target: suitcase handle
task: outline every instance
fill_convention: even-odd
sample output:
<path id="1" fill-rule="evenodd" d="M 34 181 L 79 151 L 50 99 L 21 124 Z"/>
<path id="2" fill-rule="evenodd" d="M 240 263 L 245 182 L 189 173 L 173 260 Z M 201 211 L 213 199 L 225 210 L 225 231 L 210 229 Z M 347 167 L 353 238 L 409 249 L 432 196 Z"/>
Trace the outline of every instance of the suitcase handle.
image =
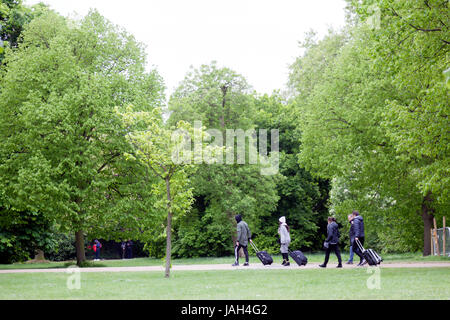
<path id="1" fill-rule="evenodd" d="M 355 239 L 355 241 L 357 244 L 359 248 L 363 253 L 365 250 L 364 248 L 359 240 L 360 239 Z"/>
<path id="2" fill-rule="evenodd" d="M 257 247 L 253 242 L 254 241 L 250 241 L 251 246 L 252 246 L 256 253 L 260 252 L 259 251 Z"/>

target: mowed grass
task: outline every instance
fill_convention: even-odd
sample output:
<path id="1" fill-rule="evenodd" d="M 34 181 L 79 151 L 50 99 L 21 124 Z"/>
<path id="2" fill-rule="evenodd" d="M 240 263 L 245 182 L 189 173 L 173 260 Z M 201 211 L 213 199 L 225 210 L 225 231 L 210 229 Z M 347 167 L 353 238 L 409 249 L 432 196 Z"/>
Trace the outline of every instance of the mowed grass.
<path id="1" fill-rule="evenodd" d="M 90 261 L 90 266 L 107 267 L 121 267 L 144 266 L 164 266 L 164 259 L 148 258 L 134 258 L 136 259 L 114 260 L 104 260 L 97 262 Z M 450 257 L 434 256 L 423 257 L 419 252 L 417 253 L 395 254 L 390 254 L 382 255 L 385 263 L 389 263 L 428 262 L 450 262 Z M 171 260 L 173 265 L 185 265 L 208 264 L 230 264 L 234 262 L 234 257 L 209 257 L 195 258 L 175 259 Z M 30 263 L 19 263 L 4 265 L 0 265 L 0 270 L 15 269 L 36 269 L 59 268 L 65 268 L 71 264 L 75 264 L 74 260 L 69 262 Z M 317 263 L 323 262 L 324 256 L 323 252 L 317 253 L 305 253 L 308 259 L 308 262 Z M 281 263 L 282 259 L 280 255 L 272 255 L 275 263 Z M 250 258 L 250 264 L 260 263 L 257 257 L 253 255 Z M 342 258 L 345 263 L 348 259 L 349 253 L 343 253 Z M 330 262 L 337 261 L 333 253 L 330 257 Z M 358 263 L 359 259 L 355 254 L 354 262 Z M 244 262 L 243 257 L 240 262 Z"/>
<path id="2" fill-rule="evenodd" d="M 306 299 L 349 300 L 356 296 L 360 299 L 387 299 L 391 300 L 412 299 L 441 299 L 448 300 L 450 296 L 450 268 L 407 268 L 401 269 L 393 268 L 379 269 L 380 289 L 369 289 L 368 286 L 377 274 L 365 268 L 337 269 L 333 268 L 323 269 L 298 269 L 293 270 L 279 269 L 239 269 L 228 271 L 172 271 L 169 280 L 160 272 L 80 273 L 81 290 L 69 290 L 66 284 L 71 274 L 61 273 L 36 273 L 0 274 L 0 300 L 33 299 L 55 300 L 129 299 L 138 300 L 142 299 L 159 300 L 196 300 L 200 299 L 213 300 L 221 299 L 226 300 L 302 300 Z"/>

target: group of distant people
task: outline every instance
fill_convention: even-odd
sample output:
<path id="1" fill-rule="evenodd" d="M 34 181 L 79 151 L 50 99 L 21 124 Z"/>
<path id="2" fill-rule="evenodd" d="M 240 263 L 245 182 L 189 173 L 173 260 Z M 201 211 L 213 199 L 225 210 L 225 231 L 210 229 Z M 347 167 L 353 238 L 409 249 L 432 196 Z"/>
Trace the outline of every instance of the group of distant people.
<path id="1" fill-rule="evenodd" d="M 358 211 L 354 211 L 348 217 L 350 227 L 349 231 L 350 247 L 350 257 L 346 264 L 353 264 L 354 254 L 358 255 L 360 259 L 358 266 L 362 266 L 367 263 L 364 258 L 360 247 L 362 247 L 365 239 L 364 226 L 364 222 L 362 217 Z M 329 260 L 330 254 L 333 250 L 338 259 L 338 264 L 337 268 L 342 268 L 342 260 L 339 246 L 340 234 L 339 227 L 334 217 L 328 217 L 327 237 L 324 243 L 325 253 L 325 261 L 318 266 L 325 269 Z M 235 261 L 232 266 L 239 266 L 239 252 L 242 248 L 245 256 L 245 261 L 244 266 L 249 266 L 248 242 L 252 242 L 250 229 L 247 223 L 243 220 L 241 215 L 236 215 L 235 219 L 237 223 L 237 237 L 235 247 Z M 279 237 L 280 251 L 283 259 L 282 266 L 290 266 L 289 255 L 289 247 L 291 240 L 290 233 L 290 229 L 284 216 L 279 219 L 279 226 L 278 231 Z M 127 241 L 122 241 L 120 245 L 120 253 L 122 259 L 132 259 L 133 255 L 132 250 L 133 242 L 129 240 Z M 102 245 L 98 239 L 94 240 L 93 248 L 95 255 L 94 261 L 100 261 L 100 252 Z"/>
<path id="2" fill-rule="evenodd" d="M 357 266 L 363 266 L 367 263 L 362 254 L 361 248 L 364 244 L 365 237 L 364 228 L 364 223 L 363 218 L 358 211 L 353 211 L 348 217 L 349 224 L 350 256 L 346 264 L 353 264 L 354 253 L 361 259 Z M 325 253 L 325 261 L 318 266 L 325 269 L 329 260 L 330 254 L 333 250 L 338 259 L 338 264 L 337 268 L 342 268 L 342 259 L 339 246 L 340 234 L 339 227 L 334 217 L 328 217 L 327 237 L 324 243 Z M 245 256 L 245 261 L 244 266 L 249 266 L 248 243 L 252 242 L 251 237 L 251 232 L 246 222 L 242 220 L 242 215 L 236 215 L 235 219 L 237 223 L 237 235 L 236 244 L 234 249 L 235 255 L 235 261 L 231 266 L 239 266 L 239 252 L 242 248 Z M 291 240 L 290 233 L 290 229 L 286 222 L 286 218 L 284 216 L 279 219 L 279 226 L 278 230 L 279 238 L 280 250 L 283 259 L 282 266 L 290 266 L 289 255 L 289 247 Z"/>
<path id="3" fill-rule="evenodd" d="M 129 240 L 127 241 L 122 241 L 120 245 L 120 249 L 119 253 L 122 259 L 132 259 L 133 257 L 133 252 L 132 248 L 133 244 L 133 241 Z M 93 243 L 92 248 L 94 252 L 94 261 L 100 261 L 100 254 L 102 246 L 101 242 L 97 239 L 95 239 Z"/>

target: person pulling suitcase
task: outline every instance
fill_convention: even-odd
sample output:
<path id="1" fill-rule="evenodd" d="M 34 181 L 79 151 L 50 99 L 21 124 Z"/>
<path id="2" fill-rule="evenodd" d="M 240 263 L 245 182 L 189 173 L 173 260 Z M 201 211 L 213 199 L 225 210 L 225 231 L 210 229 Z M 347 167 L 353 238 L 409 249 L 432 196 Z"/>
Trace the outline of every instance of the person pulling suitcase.
<path id="1" fill-rule="evenodd" d="M 235 219 L 237 223 L 237 238 L 235 247 L 234 252 L 235 250 L 235 262 L 231 265 L 234 266 L 239 266 L 239 252 L 241 248 L 243 249 L 246 261 L 243 266 L 249 266 L 249 258 L 248 249 L 247 247 L 249 242 L 251 242 L 251 232 L 246 222 L 242 220 L 242 216 L 241 215 L 237 215 L 236 214 Z"/>
<path id="2" fill-rule="evenodd" d="M 290 235 L 290 231 L 289 227 L 286 222 L 286 218 L 284 216 L 279 219 L 279 227 L 278 232 L 280 236 L 280 250 L 283 258 L 283 262 L 282 265 L 285 266 L 290 266 L 289 257 L 289 245 L 291 241 Z"/>

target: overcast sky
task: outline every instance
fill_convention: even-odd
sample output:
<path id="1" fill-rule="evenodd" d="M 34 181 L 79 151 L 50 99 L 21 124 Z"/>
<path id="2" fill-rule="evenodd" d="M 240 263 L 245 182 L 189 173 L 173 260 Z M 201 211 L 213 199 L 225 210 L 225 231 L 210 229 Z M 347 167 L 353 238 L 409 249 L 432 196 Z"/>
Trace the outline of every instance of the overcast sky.
<path id="1" fill-rule="evenodd" d="M 149 65 L 157 68 L 163 77 L 168 88 L 167 94 L 171 94 L 176 86 L 183 79 L 191 64 L 195 67 L 216 60 L 219 66 L 226 66 L 245 76 L 254 89 L 262 93 L 271 93 L 274 89 L 284 89 L 288 76 L 288 67 L 301 52 L 298 45 L 306 32 L 312 29 L 323 35 L 329 27 L 339 28 L 344 25 L 345 15 L 344 10 L 345 2 L 341 0 L 198 0 L 56 0 L 24 0 L 25 4 L 31 5 L 42 1 L 64 16 L 76 13 L 81 16 L 86 15 L 90 8 L 95 8 L 108 19 L 124 28 L 147 46 Z"/>

